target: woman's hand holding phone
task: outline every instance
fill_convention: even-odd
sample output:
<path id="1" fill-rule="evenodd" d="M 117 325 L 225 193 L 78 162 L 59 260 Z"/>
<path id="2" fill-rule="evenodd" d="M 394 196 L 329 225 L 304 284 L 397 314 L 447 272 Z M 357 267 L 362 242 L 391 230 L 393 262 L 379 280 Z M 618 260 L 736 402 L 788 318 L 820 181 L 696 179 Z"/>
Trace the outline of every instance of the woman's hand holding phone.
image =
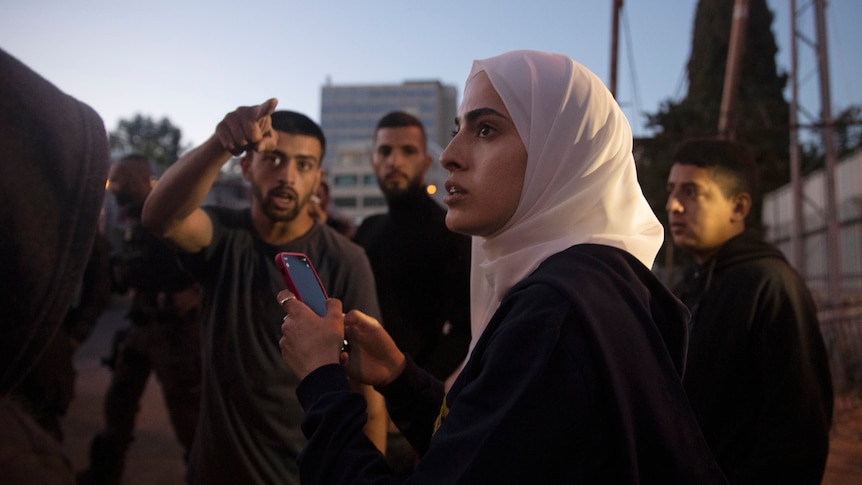
<path id="1" fill-rule="evenodd" d="M 282 337 L 279 342 L 283 359 L 301 379 L 320 366 L 340 362 L 353 380 L 369 385 L 382 386 L 391 383 L 403 370 L 407 359 L 377 320 L 357 310 L 353 310 L 345 316 L 342 312 L 341 300 L 327 298 L 326 292 L 310 260 L 304 254 L 283 252 L 277 255 L 275 260 L 288 289 L 279 293 L 279 302 L 287 314 L 282 325 Z"/>
<path id="2" fill-rule="evenodd" d="M 319 316 L 289 291 L 285 290 L 278 293 L 278 300 L 286 314 L 281 326 L 282 336 L 279 341 L 283 361 L 291 368 L 300 380 L 319 367 L 330 364 L 340 364 L 342 360 L 342 348 L 344 337 L 344 318 L 341 301 L 333 298 L 326 301 L 327 312 L 323 318 Z"/>

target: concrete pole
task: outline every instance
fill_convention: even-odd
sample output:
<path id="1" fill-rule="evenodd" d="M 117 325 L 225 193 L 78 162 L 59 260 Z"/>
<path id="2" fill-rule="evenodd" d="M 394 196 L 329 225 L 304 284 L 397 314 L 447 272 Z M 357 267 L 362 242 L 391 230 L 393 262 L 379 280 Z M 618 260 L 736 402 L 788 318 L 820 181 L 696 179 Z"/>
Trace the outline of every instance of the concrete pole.
<path id="1" fill-rule="evenodd" d="M 612 17 L 610 70 L 609 89 L 612 95 L 616 99 L 617 90 L 618 64 L 619 13 L 623 4 L 623 0 L 612 0 Z"/>
<path id="2" fill-rule="evenodd" d="M 790 6 L 791 58 L 791 69 L 790 78 L 791 82 L 790 125 L 790 170 L 791 176 L 792 198 L 791 257 L 791 263 L 805 278 L 806 274 L 804 255 L 804 215 L 802 207 L 803 193 L 803 184 L 801 176 L 801 167 L 799 139 L 798 111 L 799 107 L 798 96 L 798 64 L 796 4 L 796 0 L 789 0 Z"/>
<path id="3" fill-rule="evenodd" d="M 733 120 L 741 74 L 741 66 L 743 57 L 748 17 L 748 0 L 735 0 L 732 17 L 731 35 L 729 44 L 719 121 L 718 134 L 720 138 L 728 140 L 735 140 L 735 130 L 733 126 Z"/>

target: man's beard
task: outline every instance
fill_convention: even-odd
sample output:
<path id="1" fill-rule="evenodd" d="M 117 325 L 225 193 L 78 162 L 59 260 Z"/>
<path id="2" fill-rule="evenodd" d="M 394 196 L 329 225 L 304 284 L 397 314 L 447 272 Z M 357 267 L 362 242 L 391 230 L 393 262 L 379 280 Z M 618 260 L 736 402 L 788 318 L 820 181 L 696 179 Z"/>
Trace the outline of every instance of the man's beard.
<path id="1" fill-rule="evenodd" d="M 390 184 L 385 181 L 379 185 L 386 198 L 391 199 L 395 199 L 419 192 L 422 190 L 422 183 L 420 179 L 407 179 L 406 185 Z"/>
<path id="2" fill-rule="evenodd" d="M 263 213 L 273 222 L 289 222 L 295 220 L 301 212 L 305 210 L 311 194 L 300 199 L 296 191 L 291 188 L 285 189 L 280 187 L 270 191 L 267 197 L 264 197 L 259 188 L 254 188 L 255 197 L 261 202 L 261 208 Z M 286 212 L 276 208 L 269 202 L 276 196 L 274 195 L 283 192 L 289 192 L 293 195 L 294 207 Z"/>

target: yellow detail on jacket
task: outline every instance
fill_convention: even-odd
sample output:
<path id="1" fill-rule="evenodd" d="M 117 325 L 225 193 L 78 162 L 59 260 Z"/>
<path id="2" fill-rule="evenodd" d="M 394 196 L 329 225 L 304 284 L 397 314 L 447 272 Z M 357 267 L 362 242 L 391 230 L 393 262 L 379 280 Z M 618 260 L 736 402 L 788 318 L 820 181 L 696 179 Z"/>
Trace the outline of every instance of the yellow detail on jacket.
<path id="1" fill-rule="evenodd" d="M 449 413 L 449 412 L 445 395 L 441 405 L 440 413 L 435 421 L 433 430 L 432 435 L 436 433 Z"/>

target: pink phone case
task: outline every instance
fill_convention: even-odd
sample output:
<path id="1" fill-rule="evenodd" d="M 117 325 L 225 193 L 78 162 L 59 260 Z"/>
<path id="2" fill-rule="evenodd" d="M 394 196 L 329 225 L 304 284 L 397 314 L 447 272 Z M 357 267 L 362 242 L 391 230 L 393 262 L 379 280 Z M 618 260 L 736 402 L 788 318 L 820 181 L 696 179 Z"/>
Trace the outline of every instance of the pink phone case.
<path id="1" fill-rule="evenodd" d="M 319 315 L 323 317 L 326 313 L 326 301 L 328 297 L 325 289 L 317 274 L 316 270 L 307 256 L 301 253 L 281 252 L 275 258 L 276 265 L 281 273 L 287 289 Z"/>

